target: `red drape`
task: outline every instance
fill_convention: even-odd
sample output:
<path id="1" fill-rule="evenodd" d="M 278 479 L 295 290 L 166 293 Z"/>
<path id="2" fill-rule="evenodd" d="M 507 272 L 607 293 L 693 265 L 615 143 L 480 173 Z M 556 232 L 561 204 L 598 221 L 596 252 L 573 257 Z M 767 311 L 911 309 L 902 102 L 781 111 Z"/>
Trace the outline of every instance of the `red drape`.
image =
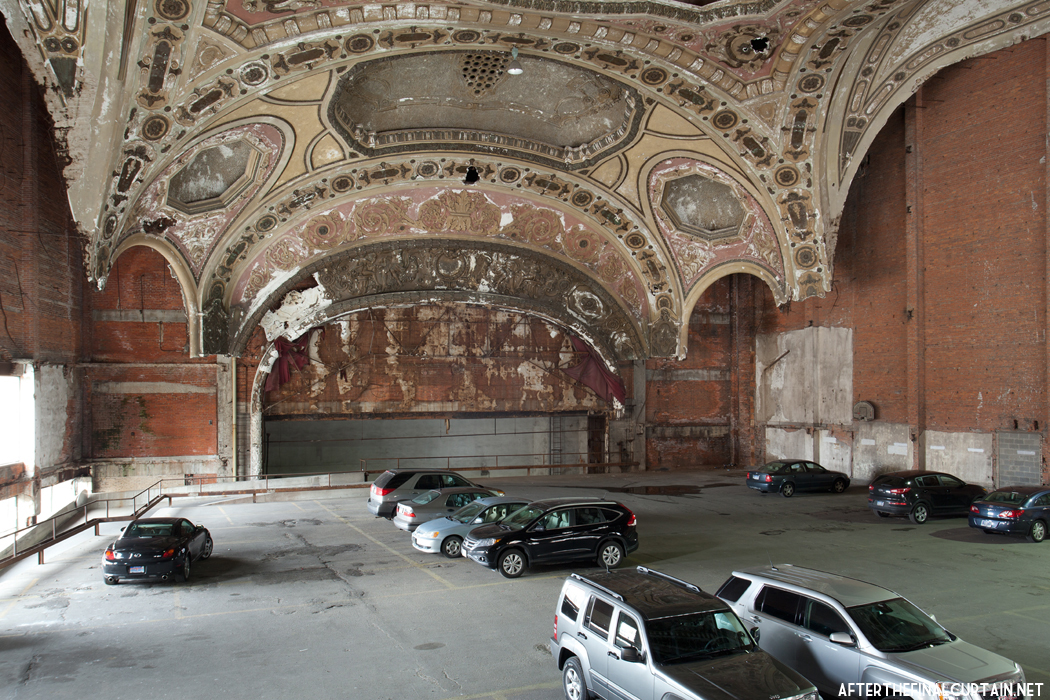
<path id="1" fill-rule="evenodd" d="M 299 370 L 308 362 L 307 350 L 308 346 L 308 334 L 293 342 L 289 341 L 282 337 L 278 337 L 274 342 L 274 346 L 277 350 L 278 356 L 264 386 L 265 391 L 271 391 L 277 389 L 291 378 L 292 364 Z"/>
<path id="2" fill-rule="evenodd" d="M 576 352 L 584 355 L 583 361 L 574 367 L 563 369 L 564 372 L 592 390 L 601 398 L 608 402 L 614 397 L 623 405 L 626 397 L 625 385 L 620 378 L 606 369 L 600 358 L 588 344 L 570 335 L 570 340 Z"/>

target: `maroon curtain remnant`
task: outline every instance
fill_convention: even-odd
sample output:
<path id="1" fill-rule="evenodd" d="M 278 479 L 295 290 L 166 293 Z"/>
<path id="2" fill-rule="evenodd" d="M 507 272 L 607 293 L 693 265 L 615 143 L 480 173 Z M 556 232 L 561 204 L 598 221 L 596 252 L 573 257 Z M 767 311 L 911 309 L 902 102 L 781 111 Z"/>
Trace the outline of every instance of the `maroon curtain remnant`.
<path id="1" fill-rule="evenodd" d="M 599 397 L 608 402 L 614 397 L 624 405 L 626 396 L 625 385 L 619 377 L 607 370 L 597 353 L 585 342 L 569 335 L 575 352 L 584 355 L 583 362 L 573 367 L 561 370 L 595 392 Z"/>
<path id="2" fill-rule="evenodd" d="M 308 351 L 309 334 L 306 334 L 293 343 L 279 336 L 274 342 L 274 346 L 278 352 L 278 356 L 266 380 L 264 387 L 265 391 L 271 391 L 277 389 L 291 378 L 291 365 L 295 365 L 296 369 L 301 369 L 308 361 L 307 351 Z"/>

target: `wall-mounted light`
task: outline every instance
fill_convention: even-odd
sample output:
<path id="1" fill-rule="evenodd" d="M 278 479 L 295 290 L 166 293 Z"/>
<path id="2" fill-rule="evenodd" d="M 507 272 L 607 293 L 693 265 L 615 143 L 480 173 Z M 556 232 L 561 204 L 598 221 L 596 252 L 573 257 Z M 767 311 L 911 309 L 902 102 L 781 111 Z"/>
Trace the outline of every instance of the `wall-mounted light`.
<path id="1" fill-rule="evenodd" d="M 512 51 L 511 53 L 512 59 L 508 65 L 507 64 L 506 72 L 511 75 L 521 75 L 524 71 L 518 59 L 518 51 L 517 47 L 512 47 Z"/>

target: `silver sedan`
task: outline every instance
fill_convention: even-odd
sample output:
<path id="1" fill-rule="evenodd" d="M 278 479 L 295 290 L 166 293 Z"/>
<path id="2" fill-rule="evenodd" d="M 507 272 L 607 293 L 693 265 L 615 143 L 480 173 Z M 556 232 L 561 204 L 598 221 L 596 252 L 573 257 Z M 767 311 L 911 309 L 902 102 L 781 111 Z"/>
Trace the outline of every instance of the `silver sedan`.
<path id="1" fill-rule="evenodd" d="M 461 546 L 463 538 L 471 529 L 478 526 L 497 522 L 528 504 L 528 500 L 511 497 L 488 497 L 477 500 L 448 516 L 429 521 L 417 527 L 413 534 L 413 546 L 418 550 L 428 553 L 442 552 L 446 557 L 455 558 L 461 556 Z"/>
<path id="2" fill-rule="evenodd" d="M 411 532 L 420 524 L 452 513 L 480 498 L 500 495 L 502 492 L 475 486 L 429 490 L 412 499 L 399 502 L 395 510 L 393 521 L 398 528 Z"/>

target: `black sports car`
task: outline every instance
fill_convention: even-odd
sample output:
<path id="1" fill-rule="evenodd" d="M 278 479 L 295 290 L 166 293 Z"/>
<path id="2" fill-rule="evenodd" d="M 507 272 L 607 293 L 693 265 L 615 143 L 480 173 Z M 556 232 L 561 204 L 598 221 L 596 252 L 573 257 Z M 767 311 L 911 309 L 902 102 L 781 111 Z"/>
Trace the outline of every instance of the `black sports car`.
<path id="1" fill-rule="evenodd" d="M 126 579 L 158 579 L 167 580 L 171 577 L 185 582 L 189 578 L 191 562 L 211 557 L 213 549 L 213 540 L 208 530 L 202 526 L 196 526 L 184 518 L 145 518 L 134 521 L 123 530 L 121 536 L 106 549 L 102 563 L 105 584 L 112 585 Z"/>

